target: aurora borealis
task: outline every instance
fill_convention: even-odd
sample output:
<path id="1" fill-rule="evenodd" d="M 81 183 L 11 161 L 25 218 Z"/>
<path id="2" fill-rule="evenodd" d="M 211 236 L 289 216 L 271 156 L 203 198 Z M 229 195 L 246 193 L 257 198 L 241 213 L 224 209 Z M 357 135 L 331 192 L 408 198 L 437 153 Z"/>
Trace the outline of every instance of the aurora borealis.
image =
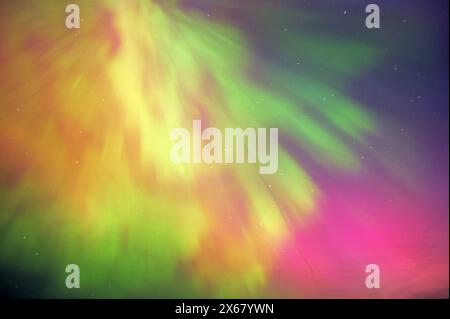
<path id="1" fill-rule="evenodd" d="M 364 28 L 364 3 L 356 1 L 171 0 L 76 0 L 81 9 L 81 28 L 70 30 L 64 26 L 66 2 L 57 0 L 25 1 L 1 0 L 0 5 L 0 279 L 3 293 L 16 297 L 157 298 L 175 297 L 375 298 L 449 297 L 448 131 L 448 2 L 442 1 L 377 2 L 382 9 L 382 28 L 376 31 Z M 279 161 L 276 175 L 260 175 L 252 165 L 174 165 L 170 160 L 170 131 L 176 127 L 190 127 L 196 118 L 213 127 L 275 127 L 279 129 Z M 367 263 L 381 266 L 381 289 L 367 289 L 364 284 Z M 67 264 L 80 265 L 81 289 L 68 290 L 64 284 Z"/>

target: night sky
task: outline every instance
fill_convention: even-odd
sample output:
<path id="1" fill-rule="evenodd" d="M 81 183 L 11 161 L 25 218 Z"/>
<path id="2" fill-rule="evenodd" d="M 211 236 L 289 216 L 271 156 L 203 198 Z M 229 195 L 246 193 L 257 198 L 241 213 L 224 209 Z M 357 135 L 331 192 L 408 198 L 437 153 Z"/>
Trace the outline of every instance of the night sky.
<path id="1" fill-rule="evenodd" d="M 449 1 L 375 1 L 381 10 L 381 29 L 365 28 L 365 1 L 223 0 L 186 0 L 74 1 L 81 9 L 81 29 L 66 29 L 65 4 L 60 1 L 24 1 L 0 0 L 0 283 L 2 294 L 9 297 L 90 298 L 224 297 L 331 298 L 448 298 L 449 290 L 449 72 Z M 176 127 L 191 127 L 195 118 L 212 127 L 279 127 L 279 169 L 275 175 L 260 175 L 254 165 L 174 165 L 169 159 L 171 130 Z M 367 289 L 365 266 L 377 263 L 381 274 L 381 289 Z M 80 266 L 81 289 L 66 289 L 67 264 Z"/>

